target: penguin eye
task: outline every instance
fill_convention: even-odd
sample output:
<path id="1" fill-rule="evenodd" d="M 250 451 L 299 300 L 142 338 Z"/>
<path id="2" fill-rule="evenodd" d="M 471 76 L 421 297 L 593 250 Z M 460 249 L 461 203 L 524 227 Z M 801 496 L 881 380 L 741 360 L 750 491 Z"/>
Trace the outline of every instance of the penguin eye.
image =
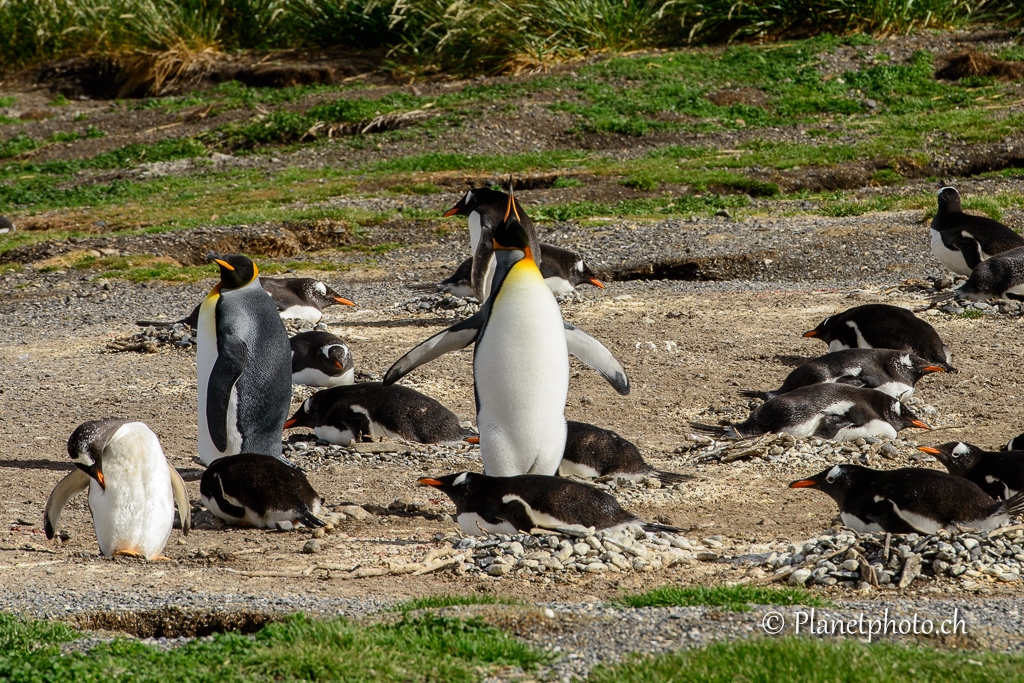
<path id="1" fill-rule="evenodd" d="M 834 483 L 835 481 L 835 477 L 833 476 L 828 476 L 827 475 L 826 480 L 828 483 Z"/>

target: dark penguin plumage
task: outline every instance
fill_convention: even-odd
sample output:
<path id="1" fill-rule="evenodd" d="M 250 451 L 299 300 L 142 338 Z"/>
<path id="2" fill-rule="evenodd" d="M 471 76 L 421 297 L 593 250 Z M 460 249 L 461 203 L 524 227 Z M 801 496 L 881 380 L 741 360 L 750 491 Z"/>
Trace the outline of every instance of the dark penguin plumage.
<path id="1" fill-rule="evenodd" d="M 993 530 L 1024 509 L 1024 493 L 999 503 L 969 480 L 930 469 L 918 468 L 904 468 L 886 471 L 874 470 L 856 464 L 837 465 L 810 478 L 792 482 L 789 488 L 817 488 L 837 501 L 844 525 L 860 533 L 883 532 L 933 534 L 942 529 L 953 530 L 959 525 L 987 531 Z"/>
<path id="2" fill-rule="evenodd" d="M 1020 434 L 1012 439 L 1007 443 L 1006 450 L 1011 451 L 1024 450 L 1024 434 Z"/>
<path id="3" fill-rule="evenodd" d="M 332 443 L 346 445 L 364 433 L 376 439 L 384 436 L 420 443 L 458 443 L 463 437 L 458 418 L 439 402 L 408 387 L 369 382 L 325 389 L 308 398 L 287 422 L 285 428 L 300 427 L 312 428 L 317 437 Z"/>
<path id="4" fill-rule="evenodd" d="M 813 337 L 828 343 L 830 352 L 850 348 L 883 348 L 911 352 L 930 362 L 950 364 L 950 352 L 933 327 L 907 309 L 884 304 L 869 304 L 852 308 L 824 319 L 814 330 L 803 333 L 803 337 Z"/>
<path id="5" fill-rule="evenodd" d="M 693 476 L 657 470 L 645 462 L 638 448 L 615 432 L 582 422 L 567 421 L 567 434 L 565 450 L 558 472 L 561 476 L 576 475 L 586 477 L 599 477 L 612 475 L 628 478 L 650 477 L 668 483 L 679 483 Z"/>
<path id="6" fill-rule="evenodd" d="M 964 283 L 958 288 L 931 296 L 932 301 L 936 303 L 954 298 L 981 301 L 994 298 L 1009 299 L 1024 301 L 1024 247 L 1019 247 L 996 255 L 978 264 Z"/>
<path id="7" fill-rule="evenodd" d="M 341 304 L 353 307 L 354 303 L 342 297 L 323 282 L 310 278 L 268 278 L 261 281 L 264 289 L 270 295 L 277 307 L 282 318 L 299 319 L 315 324 L 321 320 L 324 308 Z"/>
<path id="8" fill-rule="evenodd" d="M 804 437 L 818 437 L 840 441 L 868 437 L 895 438 L 898 431 L 910 427 L 929 428 L 898 400 L 879 391 L 833 383 L 820 383 L 796 389 L 768 400 L 753 411 L 746 421 L 727 427 L 690 423 L 694 429 L 708 434 L 735 438 L 782 432 Z"/>
<path id="9" fill-rule="evenodd" d="M 203 474 L 200 483 L 200 493 L 203 503 L 212 514 L 233 525 L 290 530 L 294 525 L 300 523 L 307 527 L 321 527 L 326 524 L 317 517 L 323 503 L 301 470 L 276 458 L 257 454 L 241 454 L 214 461 Z"/>
<path id="10" fill-rule="evenodd" d="M 214 287 L 202 305 L 197 329 L 197 370 L 199 421 L 198 454 L 206 465 L 221 457 L 245 452 L 280 457 L 282 450 L 281 438 L 291 401 L 291 350 L 287 333 L 275 305 L 260 285 L 257 265 L 242 255 L 209 256 L 221 269 L 221 282 Z"/>
<path id="11" fill-rule="evenodd" d="M 292 383 L 309 386 L 330 387 L 354 383 L 354 362 L 350 351 L 344 341 L 335 335 L 324 331 L 308 331 L 294 335 L 290 340 L 292 359 Z"/>
<path id="12" fill-rule="evenodd" d="M 938 194 L 938 210 L 931 223 L 931 249 L 936 258 L 946 266 L 958 274 L 969 275 L 978 264 L 995 255 L 1024 246 L 1024 238 L 1005 225 L 990 218 L 962 213 L 961 197 L 954 187 L 943 187 Z"/>
<path id="13" fill-rule="evenodd" d="M 4 216 L 0 216 L 0 234 L 5 234 L 12 233 L 16 232 L 16 227 L 12 221 L 8 218 Z"/>
<path id="14" fill-rule="evenodd" d="M 584 484 L 563 478 L 543 475 L 524 475 L 505 477 L 492 477 L 478 473 L 463 472 L 436 478 L 420 478 L 418 482 L 437 488 L 448 496 L 456 506 L 458 523 L 467 535 L 496 534 L 512 534 L 537 528 L 555 529 L 568 526 L 592 527 L 598 530 L 639 526 L 648 531 L 680 531 L 673 527 L 647 523 L 623 509 L 611 495 Z"/>
<path id="15" fill-rule="evenodd" d="M 989 452 L 971 444 L 960 442 L 950 442 L 937 446 L 920 446 L 917 450 L 934 455 L 952 475 L 963 477 L 975 483 L 989 495 L 996 499 L 1007 499 L 1024 490 L 1024 451 Z"/>
<path id="16" fill-rule="evenodd" d="M 864 349 L 856 348 L 833 352 L 807 362 L 795 369 L 788 375 L 779 389 L 765 392 L 751 391 L 738 392 L 744 397 L 770 399 L 798 388 L 818 383 L 838 383 L 858 387 L 875 389 L 901 400 L 907 400 L 913 396 L 915 384 L 924 376 L 936 371 L 957 371 L 946 363 L 937 364 L 923 359 L 911 353 L 886 349 Z"/>

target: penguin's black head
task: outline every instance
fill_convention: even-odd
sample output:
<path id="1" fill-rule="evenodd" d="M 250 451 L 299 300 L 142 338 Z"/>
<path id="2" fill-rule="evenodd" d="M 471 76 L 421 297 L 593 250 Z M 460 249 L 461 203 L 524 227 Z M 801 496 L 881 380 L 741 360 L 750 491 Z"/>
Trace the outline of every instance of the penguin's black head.
<path id="1" fill-rule="evenodd" d="M 589 283 L 602 289 L 606 288 L 597 277 L 596 274 L 585 261 L 582 257 L 572 267 L 570 275 L 570 282 L 574 287 L 584 283 Z"/>
<path id="2" fill-rule="evenodd" d="M 315 428 L 315 420 L 314 399 L 316 395 L 313 396 L 307 398 L 295 413 L 284 423 L 284 428 L 300 427 Z"/>
<path id="3" fill-rule="evenodd" d="M 328 362 L 334 364 L 343 372 L 353 366 L 353 360 L 350 352 L 346 345 L 338 343 L 322 347 L 322 351 Z"/>
<path id="4" fill-rule="evenodd" d="M 975 466 L 982 458 L 984 452 L 976 446 L 961 442 L 949 442 L 938 446 L 919 446 L 918 450 L 935 456 L 946 468 L 949 473 L 956 476 L 963 476 Z"/>
<path id="5" fill-rule="evenodd" d="M 258 275 L 258 269 L 255 263 L 245 256 L 234 254 L 220 256 L 212 252 L 207 254 L 207 258 L 217 264 L 220 268 L 221 284 L 223 289 L 236 289 L 251 283 Z"/>
<path id="6" fill-rule="evenodd" d="M 329 306 L 341 304 L 355 306 L 353 302 L 343 297 L 323 282 L 309 278 L 303 281 L 303 290 L 307 299 L 313 302 L 322 308 Z"/>
<path id="7" fill-rule="evenodd" d="M 962 213 L 961 202 L 961 198 L 957 190 L 952 187 L 944 187 L 939 190 L 937 201 L 938 201 L 938 212 Z"/>
<path id="8" fill-rule="evenodd" d="M 817 327 L 807 332 L 803 333 L 803 337 L 809 338 L 813 337 L 819 339 L 827 344 L 831 343 L 831 336 L 829 332 L 829 323 L 831 319 L 831 316 L 822 321 Z"/>
<path id="9" fill-rule="evenodd" d="M 105 419 L 85 422 L 78 426 L 69 438 L 67 445 L 67 450 L 74 464 L 92 478 L 105 490 L 105 481 L 102 469 L 102 454 L 107 444 L 119 428 L 128 421 L 118 418 L 107 418 Z"/>
<path id="10" fill-rule="evenodd" d="M 450 209 L 442 215 L 448 217 L 456 215 L 468 216 L 474 211 L 478 211 L 487 206 L 493 206 L 498 212 L 503 212 L 509 197 L 505 193 L 485 187 L 471 189 Z"/>
<path id="11" fill-rule="evenodd" d="M 463 472 L 435 478 L 420 478 L 417 482 L 436 488 L 447 495 L 456 505 L 457 510 L 463 510 L 471 489 L 476 481 L 481 475 L 470 472 Z"/>
<path id="12" fill-rule="evenodd" d="M 947 363 L 939 363 L 928 361 L 920 357 L 915 354 L 907 353 L 898 356 L 895 361 L 896 368 L 904 374 L 910 376 L 914 384 L 923 376 L 936 372 L 959 372 Z"/>
<path id="13" fill-rule="evenodd" d="M 534 259 L 529 247 L 529 237 L 520 217 L 518 208 L 514 198 L 512 184 L 510 179 L 508 199 L 503 220 L 494 231 L 493 240 L 494 249 L 517 249 L 523 251 L 529 259 Z"/>
<path id="14" fill-rule="evenodd" d="M 795 481 L 789 484 L 789 488 L 814 488 L 827 494 L 841 505 L 846 494 L 865 468 L 857 465 L 844 464 L 835 466 L 809 478 Z"/>
<path id="15" fill-rule="evenodd" d="M 930 430 L 930 426 L 922 421 L 898 399 L 882 395 L 889 399 L 882 409 L 882 415 L 884 419 L 898 431 L 906 428 L 915 427 Z"/>

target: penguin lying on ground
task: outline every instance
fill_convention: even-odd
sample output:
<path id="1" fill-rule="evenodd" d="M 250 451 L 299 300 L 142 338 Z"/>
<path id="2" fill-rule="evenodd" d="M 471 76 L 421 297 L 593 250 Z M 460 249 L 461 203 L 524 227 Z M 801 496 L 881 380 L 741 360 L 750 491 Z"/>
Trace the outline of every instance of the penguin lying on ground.
<path id="1" fill-rule="evenodd" d="M 522 474 L 555 474 L 564 453 L 566 433 L 564 410 L 568 389 L 570 353 L 597 370 L 621 395 L 629 394 L 629 382 L 621 365 L 599 341 L 562 320 L 560 309 L 532 257 L 528 236 L 516 213 L 514 198 L 510 193 L 505 221 L 494 231 L 493 242 L 496 266 L 490 295 L 477 313 L 428 339 L 403 356 L 385 373 L 384 384 L 389 386 L 420 365 L 475 342 L 473 369 L 481 454 L 486 474 L 493 476 L 512 476 Z"/>
<path id="2" fill-rule="evenodd" d="M 567 435 L 565 449 L 558 471 L 559 476 L 573 475 L 590 478 L 614 475 L 618 477 L 636 479 L 643 477 L 655 478 L 665 483 L 679 483 L 694 477 L 688 475 L 657 470 L 646 462 L 636 446 L 613 431 L 576 421 L 567 421 Z"/>
<path id="3" fill-rule="evenodd" d="M 144 423 L 113 418 L 79 424 L 69 439 L 67 448 L 76 468 L 59 482 L 49 496 L 44 513 L 44 530 L 48 540 L 54 537 L 62 510 L 71 497 L 89 488 L 88 500 L 101 553 L 105 556 L 122 555 L 164 560 L 161 554 L 171 534 L 176 504 L 184 536 L 188 534 L 191 524 L 191 509 L 183 480 L 166 459 L 158 438 Z"/>
<path id="4" fill-rule="evenodd" d="M 976 484 L 989 495 L 996 499 L 1007 499 L 1024 490 L 1024 451 L 996 452 L 987 452 L 976 446 L 961 442 L 949 442 L 936 447 L 928 446 L 920 446 L 917 450 L 934 455 L 946 468 L 950 474 L 968 479 Z"/>
<path id="5" fill-rule="evenodd" d="M 351 353 L 343 340 L 335 335 L 324 331 L 308 331 L 294 335 L 290 340 L 292 359 L 292 383 L 302 385 L 318 387 L 329 387 L 350 384 L 354 382 L 354 363 Z"/>
<path id="6" fill-rule="evenodd" d="M 854 348 L 833 352 L 807 362 L 792 371 L 778 390 L 765 392 L 751 391 L 739 391 L 740 395 L 749 398 L 770 399 L 798 388 L 818 383 L 836 383 L 878 390 L 902 401 L 908 400 L 913 396 L 915 384 L 925 375 L 935 372 L 957 371 L 946 363 L 938 364 L 923 359 L 911 353 L 887 349 L 868 349 Z"/>
<path id="7" fill-rule="evenodd" d="M 307 527 L 321 527 L 326 524 L 316 517 L 324 501 L 314 490 L 301 470 L 276 458 L 255 454 L 241 454 L 215 460 L 204 473 L 200 483 L 200 493 L 203 503 L 211 513 L 232 525 L 289 530 L 300 523 Z"/>
<path id="8" fill-rule="evenodd" d="M 993 256 L 977 265 L 966 281 L 958 288 L 930 296 L 930 300 L 936 303 L 956 298 L 977 301 L 982 301 L 993 298 L 1010 299 L 1024 301 L 1024 247 L 1019 247 Z"/>
<path id="9" fill-rule="evenodd" d="M 287 420 L 291 397 L 291 350 L 286 330 L 274 304 L 261 287 L 256 264 L 242 255 L 208 256 L 221 267 L 221 282 L 214 287 L 202 305 L 197 332 L 197 376 L 199 424 L 198 455 L 205 465 L 220 457 L 246 452 L 281 457 L 283 424 Z"/>
<path id="10" fill-rule="evenodd" d="M 0 216 L 0 234 L 4 234 L 13 233 L 17 231 L 16 227 L 10 219 L 4 216 Z"/>
<path id="11" fill-rule="evenodd" d="M 456 506 L 458 524 L 466 535 L 513 534 L 535 528 L 557 529 L 561 527 L 592 527 L 598 530 L 615 530 L 638 526 L 647 531 L 680 532 L 678 528 L 645 522 L 624 510 L 611 495 L 582 483 L 554 476 L 532 475 L 492 477 L 476 473 L 463 472 L 435 478 L 420 478 L 419 483 L 435 487 L 447 495 Z"/>
<path id="12" fill-rule="evenodd" d="M 782 432 L 801 437 L 816 437 L 841 441 L 868 437 L 895 438 L 898 431 L 909 427 L 930 428 L 898 400 L 879 391 L 833 383 L 821 383 L 799 388 L 768 400 L 753 410 L 746 421 L 729 426 L 717 426 L 691 422 L 691 426 L 698 431 L 715 436 L 735 438 Z"/>
<path id="13" fill-rule="evenodd" d="M 969 480 L 930 469 L 918 468 L 904 468 L 886 471 L 874 470 L 857 465 L 846 464 L 835 466 L 810 478 L 791 483 L 789 488 L 817 488 L 837 501 L 844 525 L 860 533 L 884 532 L 933 534 L 942 529 L 953 531 L 958 525 L 986 531 L 993 530 L 1024 510 L 1024 493 L 1019 493 L 1007 501 L 997 502 Z"/>
<path id="14" fill-rule="evenodd" d="M 900 350 L 913 353 L 927 361 L 938 364 L 950 364 L 950 352 L 933 327 L 907 309 L 884 304 L 869 304 L 852 308 L 824 319 L 816 328 L 803 334 L 804 337 L 814 337 L 828 344 L 831 352 L 852 348 L 880 348 Z"/>
<path id="15" fill-rule="evenodd" d="M 307 399 L 285 424 L 285 428 L 300 427 L 312 428 L 317 437 L 334 444 L 347 445 L 364 434 L 377 438 L 383 437 L 421 443 L 460 443 L 463 437 L 457 416 L 437 401 L 408 387 L 384 385 L 380 383 L 369 382 L 323 389 Z"/>
<path id="16" fill-rule="evenodd" d="M 1024 238 L 1005 225 L 988 217 L 978 216 L 962 213 L 960 193 L 953 187 L 943 187 L 938 194 L 938 210 L 931 223 L 930 231 L 932 252 L 941 263 L 960 275 L 969 275 L 979 263 L 997 254 L 1024 246 Z"/>

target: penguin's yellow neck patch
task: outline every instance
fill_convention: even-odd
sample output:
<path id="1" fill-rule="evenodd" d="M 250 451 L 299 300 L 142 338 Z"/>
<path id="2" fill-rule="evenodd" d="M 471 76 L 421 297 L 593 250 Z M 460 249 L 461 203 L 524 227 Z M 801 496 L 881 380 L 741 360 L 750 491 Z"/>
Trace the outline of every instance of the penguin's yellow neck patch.
<path id="1" fill-rule="evenodd" d="M 222 285 L 218 282 L 211 290 L 205 300 L 204 303 L 210 302 L 215 300 L 219 297 Z"/>

